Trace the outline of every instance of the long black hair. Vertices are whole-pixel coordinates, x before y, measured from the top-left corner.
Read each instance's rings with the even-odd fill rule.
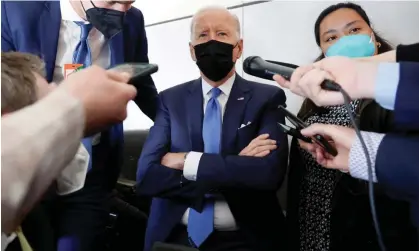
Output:
[[[318,17],[315,23],[314,29],[314,33],[317,45],[320,46],[320,25],[323,20],[330,14],[335,11],[344,8],[351,9],[357,12],[366,23],[371,27],[371,22],[365,11],[361,6],[354,3],[348,2],[340,3],[332,5],[323,10]],[[372,29],[376,40],[380,45],[378,48],[378,54],[384,53],[393,50],[393,46],[385,39],[380,36],[376,31]],[[299,117],[304,117],[308,113],[313,110],[318,109],[318,108],[310,99],[305,99],[301,108],[298,114]],[[322,53],[316,58],[315,62],[316,62],[324,58],[324,53]]]

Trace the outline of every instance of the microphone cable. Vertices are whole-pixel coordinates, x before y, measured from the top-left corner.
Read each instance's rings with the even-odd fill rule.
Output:
[[[359,139],[365,156],[367,160],[368,174],[368,181],[369,199],[371,211],[373,222],[377,237],[378,244],[381,251],[386,251],[379,225],[375,205],[374,191],[373,188],[374,187],[373,180],[372,165],[370,155],[368,149],[364,140],[361,134],[361,132],[357,125],[353,114],[350,105],[351,99],[347,92],[339,85],[331,81],[326,80],[326,81],[322,83],[322,88],[326,90],[335,91],[339,91],[342,95],[344,99],[344,104],[346,109],[348,113],[352,124],[357,136]]]
[[[368,183],[369,199],[374,228],[376,232],[378,244],[381,251],[386,251],[386,249],[382,237],[379,226],[376,212],[373,186],[372,167],[371,159],[365,142],[357,125],[350,106],[351,98],[343,88],[332,80],[325,80],[321,85],[322,89],[330,91],[336,91],[341,93],[344,99],[344,104],[349,116],[354,129],[363,149],[364,154],[367,159],[368,177]],[[245,59],[243,63],[243,69],[247,74],[264,79],[271,80],[275,74],[281,75],[284,78],[289,81],[294,71],[298,66],[286,63],[273,61],[265,60],[257,56],[250,56]]]

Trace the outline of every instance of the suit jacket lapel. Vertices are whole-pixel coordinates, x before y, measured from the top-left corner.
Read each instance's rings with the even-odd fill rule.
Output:
[[[110,66],[112,67],[125,61],[125,56],[124,58],[125,53],[124,48],[124,36],[123,32],[120,32],[114,36],[109,40],[111,64]]]
[[[53,77],[53,73],[55,68],[55,64],[58,45],[60,27],[61,23],[61,14],[60,5],[59,1],[45,1],[45,10],[41,13],[38,30],[39,32],[40,53],[41,58],[45,61],[46,67],[47,81],[51,82]]]
[[[189,95],[186,99],[186,109],[188,129],[190,142],[192,150],[202,152],[204,151],[204,144],[202,136],[203,112],[203,97],[201,83],[201,78],[193,82],[189,87]]]
[[[229,153],[235,149],[235,142],[238,130],[243,120],[246,104],[250,100],[251,96],[251,90],[240,76],[236,74],[236,78],[234,83],[227,103],[225,112],[223,120],[222,135],[222,153]]]

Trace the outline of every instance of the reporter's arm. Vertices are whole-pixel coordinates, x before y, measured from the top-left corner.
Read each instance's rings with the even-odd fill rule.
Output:
[[[383,139],[378,150],[376,160],[376,171],[378,182],[390,192],[398,194],[400,199],[409,200],[413,198],[419,198],[419,156],[418,152],[419,146],[419,136],[407,136],[391,134],[387,134]]]
[[[407,62],[401,62],[400,65],[400,78],[398,86],[395,100],[394,105],[394,122],[398,128],[405,130],[414,130],[419,128],[419,104],[418,100],[419,86],[419,77],[418,73],[419,69],[419,63]]]
[[[375,93],[375,100],[383,107],[389,110],[394,110],[398,86],[399,86],[400,72],[400,65],[397,63],[380,63],[378,67],[376,80]]]
[[[2,212],[1,216],[2,222],[2,231],[8,233],[15,230],[24,216],[62,170],[73,158],[78,149],[84,128],[84,112],[81,102],[63,90],[59,88],[45,98],[33,105],[11,114],[3,116],[1,122],[2,126],[2,167],[1,202]]]
[[[396,62],[399,62],[403,61],[408,62],[406,61],[415,62],[419,62],[419,43],[414,43],[416,44],[404,45],[398,45],[396,49],[395,58]]]
[[[367,159],[364,152],[360,139],[357,137],[354,142],[350,150],[349,159],[349,171],[352,176],[359,179],[368,180],[368,170]],[[381,134],[369,132],[360,132],[366,144],[370,158],[372,166],[372,173],[373,181],[377,182],[376,172],[375,170],[376,156],[380,145],[383,138],[384,138],[385,134]]]
[[[419,137],[410,138],[397,135],[389,135],[367,132],[361,132],[366,144],[372,165],[373,181],[378,182],[390,192],[393,193],[397,191],[405,199],[419,196],[419,170],[416,166],[419,161],[419,155],[416,153],[419,148]],[[351,176],[359,179],[368,180],[368,167],[365,154],[359,139],[357,138],[351,148],[349,158],[349,169]]]
[[[419,62],[419,43],[414,43],[416,44],[403,45],[401,44],[396,47],[396,49],[370,57],[364,57],[357,59],[361,61],[382,62]]]

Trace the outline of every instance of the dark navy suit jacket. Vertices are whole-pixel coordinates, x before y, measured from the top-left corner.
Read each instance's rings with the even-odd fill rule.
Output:
[[[382,185],[388,188],[391,193],[395,192],[399,195],[403,195],[405,200],[411,201],[413,221],[419,228],[419,136],[388,134],[384,138],[379,147],[376,160],[376,170],[377,178]],[[399,128],[408,131],[419,130],[419,63],[401,63],[400,65],[400,76],[394,111],[395,115],[395,122]]]
[[[203,154],[200,160],[196,181],[189,181],[184,178],[181,171],[168,168],[160,164],[162,157],[169,152],[205,151],[202,135],[203,111],[203,97],[201,79],[176,86],[160,93],[160,102],[154,125],[151,129],[138,163],[137,180],[139,193],[154,197],[151,209],[146,236],[145,251],[149,251],[155,241],[165,241],[188,207],[201,210],[205,193],[218,192],[224,196],[246,240],[252,243],[256,250],[279,250],[284,243],[283,235],[284,217],[276,195],[277,190],[282,182],[287,166],[288,145],[286,136],[280,130],[276,122],[284,123],[285,117],[276,109],[280,105],[284,105],[286,100],[283,90],[273,86],[247,81],[237,75],[228,100],[223,121],[221,154]],[[251,140],[264,133],[268,133],[271,139],[277,140],[278,148],[264,158],[238,156],[239,152],[249,144]],[[250,121],[250,125],[239,130],[238,127]]]
[[[89,246],[99,231],[103,231],[107,218],[107,211],[102,205],[109,191],[113,188],[118,177],[122,159],[123,143],[123,131],[122,123],[111,127],[107,132],[103,132],[101,142],[102,147],[100,156],[93,156],[93,170],[88,174],[85,186],[82,190],[71,195],[61,198],[62,206],[59,222],[59,236],[77,236],[82,239],[75,244],[67,239],[63,239],[65,246],[72,245],[80,246],[81,250],[86,249],[91,250]],[[46,62],[46,77],[48,81],[52,81],[55,64],[61,20],[60,1],[1,1],[1,45],[2,51],[16,51],[32,53],[41,57]],[[148,62],[148,55],[147,40],[144,25],[144,20],[141,11],[132,7],[126,14],[124,30],[110,40],[111,60],[111,66],[127,62]],[[137,85],[138,93],[135,101],[141,110],[150,118],[154,120],[157,104],[157,91],[151,77],[146,77]],[[59,249],[62,250],[80,250],[76,246],[69,249]],[[117,134],[117,138],[108,137]]]

